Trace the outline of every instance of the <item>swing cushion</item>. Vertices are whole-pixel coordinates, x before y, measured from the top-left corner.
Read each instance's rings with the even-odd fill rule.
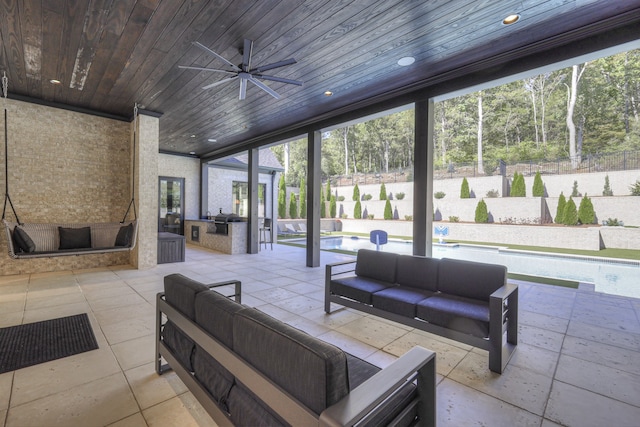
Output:
[[[30,253],[35,251],[35,244],[28,234],[20,226],[16,226],[13,234],[13,238],[16,244],[21,250],[23,252]]]
[[[58,227],[60,239],[59,249],[68,249],[91,248],[91,227],[71,228]]]
[[[120,227],[115,242],[114,246],[119,247],[129,247],[131,243],[131,238],[133,234],[133,224],[128,224],[130,225]]]

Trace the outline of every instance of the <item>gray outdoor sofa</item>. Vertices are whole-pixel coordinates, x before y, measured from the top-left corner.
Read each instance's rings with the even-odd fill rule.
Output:
[[[489,350],[489,370],[501,374],[516,348],[518,327],[518,286],[507,282],[507,271],[505,266],[445,258],[441,259],[404,255],[360,249],[356,260],[335,263],[326,265],[325,288],[325,311],[330,314],[332,302],[372,314],[477,347]]]
[[[157,295],[156,368],[158,375],[172,368],[219,426],[244,425],[342,426],[358,424],[367,426],[390,425],[406,425],[435,426],[435,353],[420,347],[415,347],[386,368],[381,369],[269,316],[258,310],[241,304],[241,283],[236,281],[205,285],[178,274],[165,276],[165,291]],[[235,286],[234,295],[226,297],[211,288],[230,288]]]

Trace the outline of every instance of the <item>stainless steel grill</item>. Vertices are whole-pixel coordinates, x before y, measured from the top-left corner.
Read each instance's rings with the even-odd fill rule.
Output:
[[[220,213],[214,217],[215,233],[218,234],[228,235],[228,223],[235,222],[240,222],[244,220],[236,214],[232,213]]]

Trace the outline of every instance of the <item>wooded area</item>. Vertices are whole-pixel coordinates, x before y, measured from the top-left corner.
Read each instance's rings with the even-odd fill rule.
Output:
[[[496,165],[499,159],[509,163],[570,158],[573,169],[579,168],[584,156],[640,149],[640,49],[615,55],[436,103],[434,115],[436,167],[446,167],[450,164],[476,162],[478,173],[483,174],[483,165]],[[322,159],[323,177],[359,173],[383,173],[393,170],[413,168],[413,108],[404,111],[331,131],[323,134]],[[306,139],[272,147],[279,160],[285,167],[287,184],[297,186],[306,173]]]

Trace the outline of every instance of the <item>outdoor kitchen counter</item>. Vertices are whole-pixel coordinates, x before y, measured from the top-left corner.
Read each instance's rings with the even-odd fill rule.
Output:
[[[197,220],[192,220],[186,219],[184,231],[187,244],[194,244],[224,253],[231,254],[241,254],[247,252],[247,222],[228,222],[228,234],[215,234],[215,228],[214,221],[205,219]]]

